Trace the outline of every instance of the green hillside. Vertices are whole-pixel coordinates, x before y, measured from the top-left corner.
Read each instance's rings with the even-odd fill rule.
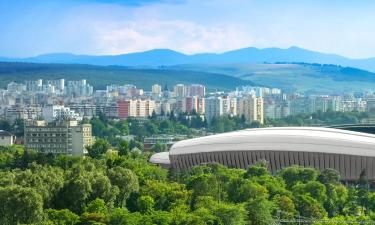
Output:
[[[178,83],[182,83],[186,84],[197,83],[206,85],[208,90],[230,90],[237,86],[254,84],[252,82],[226,75],[196,71],[178,70],[152,69],[132,69],[124,67],[114,66],[105,66],[107,67],[98,66],[71,64],[49,64],[27,63],[16,63],[0,62],[0,88],[5,88],[10,81],[22,82],[26,80],[41,79],[53,79],[64,78],[67,80],[72,80],[85,79],[97,89],[105,89],[106,85],[111,84],[133,84],[140,88],[148,90],[151,88],[151,85],[156,83],[169,86],[170,87]]]
[[[232,64],[210,65],[182,65],[171,67],[175,69],[184,69],[217,73],[229,75],[246,80],[252,81],[258,84],[281,88],[288,91],[297,91],[315,93],[344,93],[358,91],[375,90],[375,73],[373,73],[359,69],[334,65],[308,64],[303,63],[287,64],[280,63],[276,64]]]

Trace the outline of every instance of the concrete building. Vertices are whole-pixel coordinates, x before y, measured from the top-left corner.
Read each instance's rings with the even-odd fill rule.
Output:
[[[366,105],[366,112],[368,112],[370,114],[375,115],[375,97],[371,98],[366,99],[367,104]]]
[[[38,79],[38,80],[25,81],[26,89],[27,91],[32,92],[37,92],[41,89],[40,88],[43,84],[43,83],[42,79]]]
[[[351,111],[365,112],[366,110],[366,101],[360,99],[356,99],[352,98],[354,99],[345,99],[341,101],[341,107],[340,111],[345,112],[353,112]]]
[[[0,130],[0,146],[12,146],[15,142],[15,136],[9,132],[8,131]]]
[[[320,111],[321,112],[327,112],[329,109],[329,98],[330,100],[329,96],[318,96],[314,98],[316,99],[315,100],[314,104],[315,102],[314,111],[316,112]]]
[[[120,90],[120,94],[123,95],[124,95],[129,98],[137,98],[141,96],[143,96],[144,92],[143,89],[136,89],[138,88],[134,85],[124,85],[122,90]],[[124,94],[121,93],[124,92]]]
[[[92,145],[94,141],[92,134],[92,129],[91,124],[80,124],[76,121],[65,121],[49,123],[43,120],[36,120],[32,121],[25,121],[25,137],[24,139],[26,148],[35,150],[42,153],[65,154],[79,156],[84,156],[86,153],[86,147]]]
[[[339,96],[330,96],[330,99],[328,101],[328,110],[333,111],[340,111],[341,107],[341,97]]]
[[[168,101],[165,101],[161,102],[160,108],[160,112],[159,115],[162,114],[169,114],[171,111],[171,103]]]
[[[101,114],[105,114],[108,118],[117,119],[118,117],[118,106],[116,102],[110,102],[106,103],[95,103],[97,104],[90,103],[80,104],[76,103],[72,103],[67,106],[73,111],[77,113],[80,117],[90,119]]]
[[[21,93],[26,91],[26,85],[13,82],[12,82],[8,84],[7,87],[8,92],[15,93]]]
[[[183,103],[182,110],[184,112],[191,113],[194,109],[197,113],[201,114],[204,114],[205,112],[205,99],[198,96],[190,96],[192,97],[187,97],[185,98]]]
[[[237,114],[237,100],[238,99],[227,96],[225,96],[221,99],[223,99],[223,114],[232,116],[236,116]]]
[[[241,98],[238,98],[237,109],[237,115],[241,116],[244,115],[244,116],[248,122],[259,121],[262,125],[264,121],[264,109],[263,98],[259,97],[257,97],[254,95],[249,95]]]
[[[40,106],[36,105],[27,105],[29,106],[23,105],[16,105],[14,106],[9,106],[4,109],[4,117],[5,119],[10,121],[14,121],[17,119],[30,120],[39,118],[42,114],[42,109]]]
[[[42,116],[45,121],[50,122],[61,119],[64,120],[75,120],[80,121],[82,120],[82,116],[81,116],[77,113],[69,108],[61,105],[47,105],[42,108]]]
[[[175,138],[172,136],[156,136],[152,137],[148,137],[144,138],[144,143],[143,141],[144,146],[144,150],[147,151],[148,151],[152,150],[153,146],[158,143],[163,144],[167,146],[167,149],[171,149],[170,148],[175,142]]]
[[[173,169],[177,171],[185,171],[196,165],[208,163],[219,163],[231,167],[240,168],[244,169],[261,161],[267,161],[269,169],[273,174],[285,167],[296,165],[307,167],[313,167],[320,170],[331,168],[340,172],[343,181],[358,180],[361,173],[365,171],[369,180],[375,180],[375,135],[350,131],[328,128],[306,127],[286,127],[284,128],[270,128],[250,129],[216,135],[181,141],[173,145],[169,153],[164,153],[153,156],[150,161],[154,163],[167,164]]]
[[[286,117],[290,115],[290,109],[289,105],[287,101],[278,101],[271,98],[265,98],[264,101],[264,117],[267,118],[274,119],[278,119]]]
[[[129,117],[147,117],[152,115],[152,113],[155,109],[155,101],[151,100],[148,100],[136,99],[134,100],[121,100],[117,102],[118,108],[118,118],[123,119],[125,119]]]
[[[208,123],[210,123],[213,118],[216,118],[221,116],[222,114],[223,116],[223,101],[222,97],[210,97],[206,99],[205,104],[205,117]]]
[[[65,79],[58,79],[56,80],[47,80],[47,84],[50,85],[54,86],[55,87],[55,91],[57,91],[61,94],[65,93],[64,92],[65,86]]]
[[[293,99],[292,98],[290,107],[291,115],[295,115],[299,114],[304,113],[306,114],[315,112],[315,99],[310,97],[297,97]]]
[[[157,97],[161,96],[162,92],[162,87],[159,85],[158,84],[154,84],[153,86],[152,84],[152,95],[155,96],[159,96]]]
[[[187,87],[185,85],[181,84],[176,84],[178,85],[175,85],[173,90],[174,94],[175,97],[178,98],[183,98],[187,96]]]
[[[264,122],[264,105],[263,98],[257,98],[256,101],[257,107],[256,109],[257,119],[255,120],[259,121],[260,124],[263,124]]]
[[[198,96],[202,98],[206,96],[205,95],[206,89],[204,85],[197,84],[193,84],[189,86],[188,85],[187,91],[187,95],[190,96]]]
[[[85,79],[81,80],[73,81],[68,81],[64,91],[66,95],[76,97],[83,97],[92,96],[93,94],[93,86],[92,86],[88,84],[87,83]]]

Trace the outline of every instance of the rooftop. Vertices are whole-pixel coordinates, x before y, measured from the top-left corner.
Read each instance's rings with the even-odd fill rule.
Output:
[[[10,132],[2,130],[0,130],[0,137],[10,136],[14,135],[10,133]]]
[[[315,152],[341,154],[369,156],[375,157],[375,135],[331,128],[316,127],[280,127],[276,128],[267,128],[249,129],[209,136],[193,139],[181,141],[173,145],[170,151],[170,155],[174,155],[194,153],[204,152],[227,151],[265,150],[266,151],[290,151]]]

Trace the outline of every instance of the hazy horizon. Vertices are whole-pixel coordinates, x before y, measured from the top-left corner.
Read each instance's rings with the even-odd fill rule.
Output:
[[[304,48],[299,46],[292,46],[284,48],[272,47],[259,48],[251,46],[243,46],[245,47],[234,49],[230,49],[226,51],[220,52],[204,52],[192,53],[188,53],[173,49],[167,48],[156,48],[148,49],[141,51],[137,51],[124,53],[114,54],[85,54],[81,53],[63,52],[48,52],[30,56],[22,57],[9,57],[1,55],[0,56],[0,57],[5,58],[15,58],[13,59],[21,58],[19,59],[25,58],[29,58],[41,56],[46,55],[52,55],[57,54],[55,55],[61,54],[89,56],[114,56],[130,54],[142,53],[151,51],[160,50],[172,51],[180,53],[189,56],[197,55],[202,54],[218,54],[218,55],[229,52],[243,49],[254,48],[261,50],[268,49],[279,49],[286,50],[292,48],[297,48],[302,49],[307,51],[318,52],[324,54],[329,54],[341,56],[350,59],[365,59],[363,60],[375,58],[375,56],[373,57],[361,58],[353,58],[340,55],[335,53],[327,52],[322,52]]]

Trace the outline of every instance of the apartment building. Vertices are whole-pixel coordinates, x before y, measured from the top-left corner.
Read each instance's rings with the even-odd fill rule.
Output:
[[[188,96],[198,96],[202,98],[206,96],[205,95],[206,89],[204,85],[197,84],[193,84],[191,85],[187,88],[187,92]]]
[[[162,87],[160,86],[161,85],[156,84],[152,85],[152,89],[151,92],[152,90],[152,95],[155,96],[160,96],[162,93]]]
[[[204,114],[205,112],[205,99],[201,97],[197,96],[193,96],[189,97],[186,97],[183,102],[182,111],[185,112],[191,113],[194,111],[195,111],[200,114]]]
[[[155,101],[151,100],[148,100],[136,99],[134,100],[121,100],[117,102],[118,108],[118,118],[123,119],[125,119],[129,117],[147,117],[152,115],[152,113],[155,109]]]
[[[62,105],[47,105],[42,108],[42,115],[43,119],[47,121],[47,122],[51,122],[58,119],[65,119],[63,120],[69,119],[81,121],[82,120],[82,116],[81,116],[73,110],[72,110],[68,107],[66,107]]]
[[[31,119],[36,119],[42,115],[42,109],[40,106],[36,105],[15,105],[13,106],[7,106],[4,110],[4,117],[6,120],[13,121],[17,119],[22,119],[26,120]]]
[[[223,116],[223,101],[222,97],[210,97],[206,99],[205,106],[205,117],[208,123],[210,123],[213,118],[216,118],[221,116],[222,114]]]
[[[84,156],[86,153],[86,147],[92,145],[94,141],[92,134],[92,129],[91,124],[80,124],[76,121],[61,121],[49,123],[43,120],[32,120],[25,122],[25,136],[24,140],[26,149],[32,149],[42,153],[65,154],[77,156]]]
[[[175,85],[173,90],[174,94],[175,97],[178,98],[182,98],[187,96],[187,87],[185,85],[181,84],[176,84],[178,85]]]
[[[262,125],[264,122],[264,105],[263,98],[259,97],[257,97],[254,95],[250,95],[239,98],[238,97],[237,110],[237,115],[241,116],[243,115],[246,119],[248,122],[259,121]]]

